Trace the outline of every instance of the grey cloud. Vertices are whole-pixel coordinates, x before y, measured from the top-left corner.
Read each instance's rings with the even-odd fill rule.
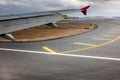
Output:
[[[14,13],[12,14],[17,13],[25,13],[34,12],[43,11],[63,9],[75,8],[79,8],[83,6],[91,4],[91,8],[89,10],[89,16],[94,15],[92,16],[97,15],[114,15],[112,14],[117,15],[119,15],[120,14],[119,7],[120,9],[119,3],[120,5],[120,1],[118,0],[0,0],[0,10],[1,10],[0,14],[4,14],[7,13],[9,14]],[[5,5],[2,5],[3,4]],[[25,6],[22,6],[23,5]]]

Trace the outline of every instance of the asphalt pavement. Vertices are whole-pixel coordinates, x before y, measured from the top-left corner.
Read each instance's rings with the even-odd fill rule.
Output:
[[[54,40],[38,42],[22,43],[0,43],[0,80],[120,80],[120,50],[119,52],[120,46],[120,26],[119,21],[90,21],[72,20],[68,20],[68,22],[78,23],[85,24],[96,24],[97,28],[96,29],[89,32],[78,35],[68,37]]]

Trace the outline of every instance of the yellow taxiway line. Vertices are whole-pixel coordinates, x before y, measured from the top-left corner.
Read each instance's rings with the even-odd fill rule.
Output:
[[[113,39],[109,39],[101,38],[94,38],[92,39],[99,40],[111,40]]]
[[[53,50],[45,46],[42,47],[42,48],[50,53],[54,54],[57,53]]]
[[[90,46],[94,46],[92,47],[96,46],[97,46],[97,45],[85,43],[74,42],[73,44],[81,45]]]
[[[113,32],[106,32],[109,34],[117,34],[119,32],[115,32],[111,31]]]
[[[111,31],[113,32],[106,32],[109,34],[120,34],[119,32],[115,32]]]
[[[115,35],[102,35],[105,36],[117,36]]]
[[[116,41],[120,39],[120,36],[119,36],[116,38],[111,40],[104,43],[99,44],[95,46],[91,46],[89,47],[83,48],[72,50],[62,52],[60,53],[64,54],[70,53],[77,52],[85,50],[91,49],[99,47],[104,46],[111,43]]]

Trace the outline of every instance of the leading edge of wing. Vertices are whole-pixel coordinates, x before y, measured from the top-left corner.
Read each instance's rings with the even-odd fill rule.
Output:
[[[87,6],[85,7],[84,7],[80,9],[76,9],[60,10],[52,11],[42,12],[32,13],[26,14],[12,15],[0,16],[0,35],[1,35],[6,38],[9,39],[14,40],[15,38],[9,33],[16,31],[29,28],[32,27],[46,24],[51,26],[58,21],[62,20],[65,18],[61,15],[63,14],[63,15],[67,13],[72,13],[78,11],[84,12],[83,13],[85,16],[87,13],[87,9],[91,6]]]
[[[40,17],[44,16],[58,14],[64,14],[76,12],[80,11],[85,15],[87,15],[87,9],[91,6],[89,5],[87,6],[86,6],[80,9],[70,9],[62,10],[48,11],[40,12],[32,13],[20,14],[16,14],[8,15],[0,16],[0,21],[5,21],[12,20],[20,19],[29,18],[38,17],[42,16]]]

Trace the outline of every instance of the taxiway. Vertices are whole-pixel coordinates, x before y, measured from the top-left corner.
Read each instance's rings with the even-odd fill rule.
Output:
[[[119,52],[120,46],[120,26],[119,22],[112,22],[106,21],[108,22],[102,21],[82,21],[76,20],[78,21],[69,20],[70,22],[87,23],[92,23],[97,25],[97,28],[93,31],[78,35],[64,38],[55,40],[45,41],[41,42],[21,43],[0,43],[0,80],[119,80],[120,78],[119,73],[120,75],[120,50]]]

